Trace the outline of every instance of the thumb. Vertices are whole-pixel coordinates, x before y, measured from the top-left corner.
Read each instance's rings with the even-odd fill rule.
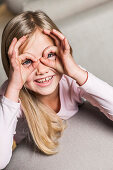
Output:
[[[40,60],[43,64],[49,67],[56,69],[56,65],[55,60],[51,60],[47,58],[41,57]]]
[[[36,69],[38,67],[39,61],[35,61],[37,62],[31,63],[33,64],[29,66],[29,69],[30,73]]]

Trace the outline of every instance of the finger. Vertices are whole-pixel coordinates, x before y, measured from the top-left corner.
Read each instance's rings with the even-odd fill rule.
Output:
[[[44,29],[43,28],[43,32],[46,34],[50,34],[50,30]]]
[[[55,64],[56,66],[55,61],[50,60],[46,58],[41,57],[40,60],[43,64],[49,67],[56,69],[56,67]]]
[[[45,30],[44,28],[43,32],[48,35],[54,39],[55,43],[59,48],[60,44],[60,40],[59,40],[57,36],[56,38],[56,36],[52,34],[50,30]]]
[[[15,54],[15,53],[14,51],[10,59],[10,66],[12,66],[12,68],[17,69],[18,69],[19,63],[16,59]]]
[[[55,53],[57,56],[59,52],[58,49],[58,47],[54,46],[49,46],[45,48],[42,54],[44,58],[47,58],[49,53]]]
[[[46,58],[45,60],[43,57],[39,60],[43,63],[43,64],[54,69],[63,74],[64,72],[63,68],[59,59],[57,57],[56,60],[52,61]]]
[[[38,67],[38,62],[34,62],[34,63],[28,66],[27,68],[29,69],[30,73],[35,69]]]
[[[67,39],[65,37],[63,41],[64,43],[64,52],[70,52],[70,46]]]
[[[54,39],[56,46],[60,47],[60,43],[61,44],[59,39],[54,35],[51,33],[50,32],[50,36]]]
[[[64,41],[64,40],[63,38],[63,41],[61,43],[61,48],[64,53],[65,46]]]
[[[40,62],[35,62],[32,64],[34,69],[37,68],[37,67],[39,63]]]
[[[27,37],[27,35],[22,37],[17,41],[17,42],[14,48],[14,49],[16,53],[16,57],[17,57],[19,52],[18,51],[19,47],[24,43]]]
[[[50,32],[55,36],[56,36],[60,39],[61,43],[60,47],[62,48],[60,49],[64,51],[65,49],[65,45],[68,46],[67,45],[67,41],[66,44],[65,43],[65,38],[67,40],[64,36],[63,34],[58,31],[54,29]],[[66,46],[66,50],[67,48]]]
[[[12,41],[9,47],[8,52],[8,53],[9,58],[12,54],[13,56],[13,50],[15,45],[17,41],[17,40],[16,36]]]
[[[65,37],[63,34],[58,31],[54,29],[50,32],[53,34],[57,37],[62,41]]]

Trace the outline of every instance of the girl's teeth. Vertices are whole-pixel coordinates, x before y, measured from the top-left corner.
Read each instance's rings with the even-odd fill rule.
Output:
[[[51,78],[46,78],[46,80],[48,80],[52,78],[50,77]]]
[[[52,79],[53,75],[52,77],[48,77],[44,79],[39,80],[39,82],[37,79],[37,82],[42,83],[51,79]]]

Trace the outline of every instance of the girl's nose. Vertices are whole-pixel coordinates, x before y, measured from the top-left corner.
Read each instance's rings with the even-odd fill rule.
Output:
[[[38,75],[48,73],[49,71],[49,67],[45,65],[40,62],[37,67],[37,73]]]

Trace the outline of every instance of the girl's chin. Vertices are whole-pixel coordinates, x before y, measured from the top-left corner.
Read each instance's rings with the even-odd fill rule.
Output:
[[[47,89],[43,90],[45,89],[39,91],[39,90],[32,88],[34,89],[28,88],[27,88],[29,92],[35,96],[38,96],[36,97],[41,96],[47,96],[53,94],[51,93],[55,93],[53,92],[57,89],[55,88]]]
[[[38,95],[36,96],[40,95],[47,96],[45,95],[50,95],[55,92],[56,88],[56,85],[55,87],[47,88],[42,90],[42,88],[39,92],[39,90],[35,90],[35,93]]]

